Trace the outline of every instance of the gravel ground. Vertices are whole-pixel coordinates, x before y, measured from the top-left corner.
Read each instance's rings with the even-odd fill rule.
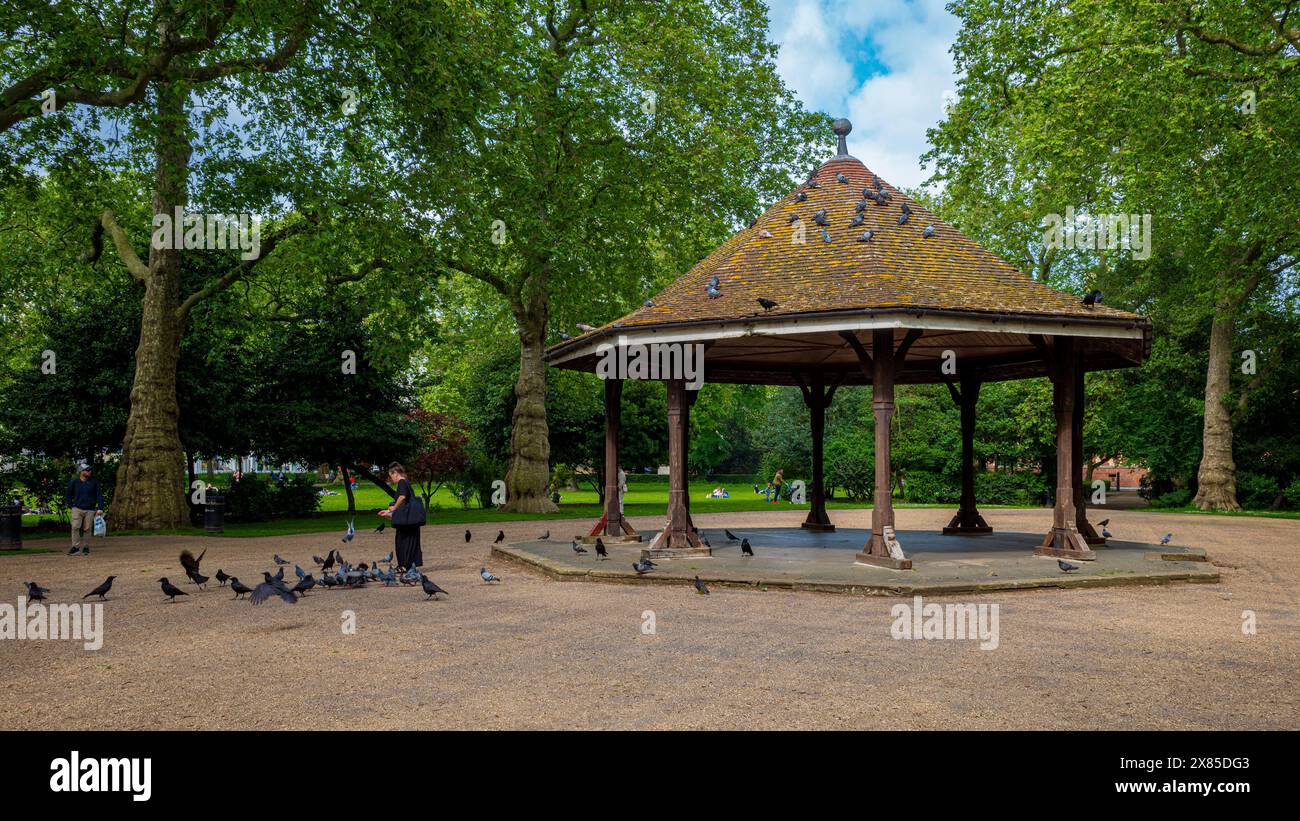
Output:
[[[158,576],[184,581],[176,556],[183,547],[208,548],[202,567],[211,576],[219,566],[250,583],[271,566],[272,551],[305,564],[339,542],[330,535],[245,539],[116,538],[96,541],[88,559],[49,554],[0,558],[0,600],[15,606],[29,578],[52,588],[51,601],[75,601],[111,573],[120,576],[105,608],[105,645],[94,653],[71,641],[0,641],[0,727],[6,729],[441,728],[1039,728],[1153,729],[1300,728],[1300,618],[1300,521],[1113,511],[1111,529],[1122,538],[1152,541],[1171,530],[1179,544],[1206,548],[1222,573],[1222,583],[1085,590],[1039,590],[970,598],[1000,605],[1000,647],[984,652],[972,641],[897,641],[890,637],[892,599],[774,591],[716,590],[706,598],[687,588],[551,581],[511,563],[491,566],[504,581],[488,587],[476,576],[498,524],[477,526],[467,546],[462,525],[425,528],[426,571],[451,597],[430,602],[415,588],[315,592],[293,606],[275,600],[255,608],[215,585],[169,605],[159,593]],[[802,511],[700,515],[699,526],[798,526]],[[1050,521],[1050,511],[990,510],[984,514],[995,529],[1038,532]],[[546,527],[563,539],[589,522],[505,523],[507,541],[533,539]],[[343,550],[352,562],[388,553],[393,539],[366,531]],[[952,511],[907,509],[897,511],[899,530],[942,527]],[[832,512],[841,526],[868,527],[871,515],[867,510]],[[1243,609],[1256,612],[1258,635],[1242,635]],[[656,634],[642,635],[642,613],[654,611]],[[355,635],[340,629],[347,610],[355,612]]]

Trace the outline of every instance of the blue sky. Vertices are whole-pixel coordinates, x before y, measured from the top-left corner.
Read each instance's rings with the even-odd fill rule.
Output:
[[[769,0],[772,39],[781,47],[777,66],[785,81],[807,107],[851,119],[854,128],[849,137],[849,151],[892,185],[917,186],[928,176],[918,159],[927,148],[925,130],[942,120],[946,94],[952,94],[957,83],[949,50],[958,30],[958,20],[944,9],[946,0]]]

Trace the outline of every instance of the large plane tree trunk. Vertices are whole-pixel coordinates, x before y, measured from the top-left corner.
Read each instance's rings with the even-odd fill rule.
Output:
[[[184,453],[179,434],[179,408],[177,396],[177,370],[185,321],[178,311],[180,303],[181,250],[153,248],[151,243],[142,302],[141,327],[137,349],[130,411],[110,514],[115,529],[156,529],[182,526],[186,521]],[[173,214],[175,206],[187,206],[187,174],[191,151],[184,111],[185,90],[166,83],[157,87],[159,123],[154,174],[153,214]]]
[[[510,466],[506,477],[507,497],[505,509],[514,512],[555,512],[558,508],[547,495],[550,478],[549,456],[550,452],[546,405],[546,379],[544,359],[547,307],[544,302],[517,313],[521,345],[519,377],[515,388],[516,402],[512,422]]]
[[[1231,383],[1235,318],[1232,306],[1221,305],[1212,322],[1204,401],[1203,454],[1198,473],[1198,490],[1193,503],[1201,510],[1213,509],[1230,511],[1241,510],[1236,498],[1235,467],[1233,456],[1233,434],[1231,413],[1226,403]]]

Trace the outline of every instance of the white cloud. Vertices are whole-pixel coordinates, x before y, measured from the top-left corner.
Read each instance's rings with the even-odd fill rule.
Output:
[[[779,46],[778,69],[786,83],[808,107],[837,116],[848,116],[855,126],[849,138],[849,151],[882,177],[898,186],[917,186],[928,176],[918,160],[928,147],[925,131],[944,117],[944,94],[957,86],[949,48],[959,27],[956,19],[945,10],[943,0],[856,0],[771,0],[772,36]]]

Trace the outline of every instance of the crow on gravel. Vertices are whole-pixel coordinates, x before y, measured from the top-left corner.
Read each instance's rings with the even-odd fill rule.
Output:
[[[219,583],[219,586],[225,586],[227,582],[231,577],[227,574],[225,574],[223,570],[219,568],[215,575]]]
[[[495,540],[494,539],[494,544],[498,544],[502,542],[505,538],[503,529],[499,531]]]
[[[28,581],[26,584],[29,598],[34,601],[43,601],[46,593],[51,591],[47,588],[43,588],[33,581]]]
[[[171,584],[167,577],[161,577],[158,581],[165,596],[174,604],[177,595],[184,596],[189,594]]]
[[[425,575],[421,574],[420,578],[423,591],[426,593],[427,599],[435,597],[440,593],[445,595],[449,595],[446,591],[439,586]]]
[[[103,583],[90,592],[83,596],[83,599],[93,596],[98,596],[101,601],[105,600],[106,595],[112,587],[113,582],[116,577],[115,575],[109,575]]]
[[[251,592],[251,589],[238,580],[238,578],[231,576],[229,579],[230,583],[230,587],[236,594],[234,598],[238,599],[242,596]]]
[[[282,585],[269,584],[265,582],[256,586],[251,593],[248,600],[254,605],[259,605],[274,595],[289,603],[296,603],[297,599],[293,593]]]
[[[597,537],[595,548],[597,556],[603,559],[608,559],[608,554],[606,548],[601,538]]]

